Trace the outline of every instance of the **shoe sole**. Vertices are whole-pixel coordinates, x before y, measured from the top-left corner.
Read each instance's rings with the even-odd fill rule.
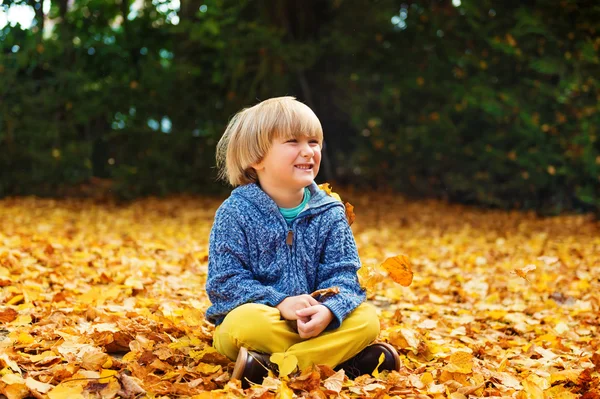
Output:
[[[238,354],[233,372],[232,371],[231,379],[235,378],[243,382],[242,380],[245,369],[247,362],[248,356],[248,352],[245,347],[241,347]]]

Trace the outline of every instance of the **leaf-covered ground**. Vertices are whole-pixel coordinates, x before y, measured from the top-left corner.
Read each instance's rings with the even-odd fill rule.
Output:
[[[532,398],[600,398],[600,225],[589,216],[567,216],[542,219],[530,214],[478,210],[431,201],[414,203],[398,197],[350,194],[343,197],[354,204],[357,217],[353,227],[364,267],[361,278],[381,313],[382,339],[398,348],[403,364],[401,371],[350,381],[323,366],[286,379],[268,378],[263,385],[242,392],[239,382],[229,381],[233,364],[210,348],[212,327],[203,320],[208,301],[203,288],[207,269],[207,239],[218,200],[197,198],[148,199],[121,206],[84,200],[1,199],[0,205],[0,397],[66,399],[89,398],[195,398],[228,396],[279,397],[385,397],[436,398],[501,397]],[[387,277],[380,265],[386,258],[404,253],[412,260],[414,279],[409,287],[400,286]]]

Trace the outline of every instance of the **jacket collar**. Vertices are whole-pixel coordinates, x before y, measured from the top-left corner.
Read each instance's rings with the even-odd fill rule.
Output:
[[[254,205],[263,213],[271,213],[276,212],[276,215],[280,213],[279,208],[272,198],[267,195],[256,182],[235,188],[232,192],[232,196],[239,196],[245,199]],[[306,208],[301,213],[301,215],[310,214],[317,214],[333,206],[344,206],[341,202],[330,196],[324,190],[323,192],[314,181],[308,186],[311,196]]]

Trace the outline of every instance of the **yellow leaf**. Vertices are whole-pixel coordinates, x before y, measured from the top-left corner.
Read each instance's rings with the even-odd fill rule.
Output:
[[[67,386],[67,385],[61,383],[53,389],[47,393],[49,399],[84,399],[84,396],[82,395],[83,387],[80,385]]]
[[[403,286],[408,286],[412,283],[413,275],[411,264],[409,258],[405,255],[401,254],[387,259],[384,262],[381,266],[387,271],[392,280],[399,284]]]
[[[6,302],[6,305],[15,305],[24,300],[24,296],[22,295],[16,295]]]
[[[84,369],[88,370],[99,371],[102,367],[102,365],[106,363],[110,358],[106,353],[98,352],[85,352],[82,358],[82,362],[81,364]]]
[[[381,353],[379,359],[378,358],[378,363],[374,370],[373,370],[372,374],[375,378],[379,378],[379,374],[378,367],[382,364],[385,359],[385,354],[383,353]]]
[[[471,354],[463,351],[459,351],[454,353],[451,355],[448,364],[443,368],[446,370],[454,373],[469,374],[472,372],[473,362]]]
[[[196,309],[187,309],[183,314],[183,318],[187,325],[194,327],[202,325],[202,324],[204,320],[204,313]]]
[[[104,383],[108,383],[112,380],[113,382],[118,374],[119,373],[115,370],[103,369],[102,370],[100,374],[100,378],[97,382]]]
[[[550,384],[554,384],[557,382],[572,382],[577,384],[579,376],[583,371],[583,369],[567,369],[569,370],[564,370],[556,372],[551,373],[550,378]]]
[[[195,370],[203,374],[212,374],[220,371],[222,366],[218,365],[204,363],[200,362],[195,368]]]
[[[544,394],[543,389],[538,386],[533,380],[532,382],[529,378],[527,379],[522,381],[522,383],[524,390],[528,395],[528,399],[544,399]]]
[[[536,266],[532,264],[530,264],[525,267],[520,269],[515,269],[514,272],[520,277],[521,277],[527,281],[530,282],[528,278],[527,277],[527,273],[531,271],[536,270]]]
[[[276,353],[271,355],[270,360],[273,363],[278,365],[279,369],[279,374],[280,378],[285,377],[295,370],[298,364],[298,358],[294,355],[287,355],[284,353]]]
[[[0,381],[8,385],[19,384],[25,384],[25,382],[21,375],[12,373],[10,373],[3,376],[2,377]]]
[[[292,389],[290,389],[287,385],[285,381],[281,381],[281,385],[278,390],[277,392],[276,399],[293,399],[294,395]]]
[[[421,382],[426,386],[427,386],[433,383],[434,381],[433,375],[429,372],[426,372],[422,374],[420,378]]]
[[[132,351],[125,354],[122,359],[123,362],[126,363],[133,361],[135,361],[135,360],[137,356],[136,352],[135,352]]]
[[[548,389],[544,392],[545,398],[550,399],[574,399],[579,398],[579,395],[573,393],[562,385],[557,385]]]
[[[6,353],[2,353],[1,355],[0,353],[0,364],[4,363],[3,364],[12,370],[20,374],[21,374],[21,371],[17,363],[11,360]]]
[[[23,384],[12,384],[14,385],[9,385],[4,388],[3,392],[7,399],[22,399],[26,398],[30,396],[30,390]]]

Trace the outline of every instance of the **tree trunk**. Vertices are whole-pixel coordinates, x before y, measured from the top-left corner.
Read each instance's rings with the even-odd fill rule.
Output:
[[[203,0],[181,0],[180,3],[180,13],[179,11],[180,22],[193,22],[197,20],[196,15],[200,7],[203,3]]]

